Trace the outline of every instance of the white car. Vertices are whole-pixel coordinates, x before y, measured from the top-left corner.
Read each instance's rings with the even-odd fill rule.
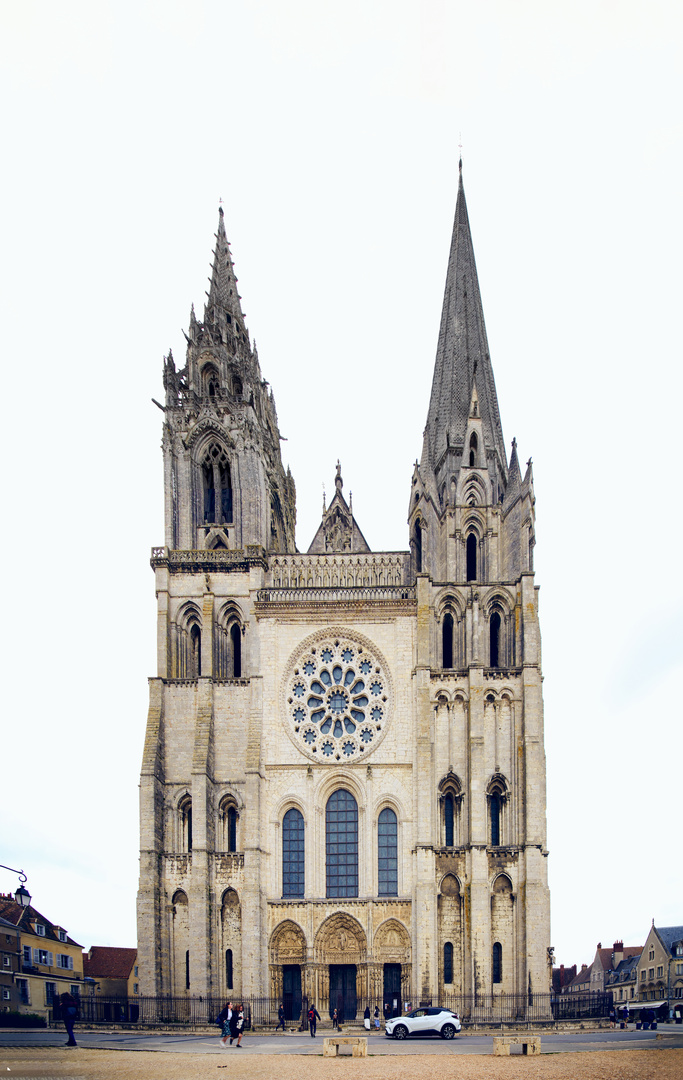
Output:
[[[462,1025],[458,1014],[448,1009],[437,1007],[416,1008],[404,1015],[390,1019],[386,1022],[385,1031],[387,1036],[402,1040],[411,1035],[432,1035],[436,1034],[446,1039],[451,1039],[461,1031]]]

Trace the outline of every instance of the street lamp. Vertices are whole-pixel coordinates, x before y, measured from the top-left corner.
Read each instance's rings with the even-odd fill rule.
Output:
[[[14,873],[18,874],[20,882],[19,886],[15,892],[15,900],[19,906],[26,908],[30,905],[31,899],[31,895],[24,886],[27,880],[27,877],[22,870],[16,870],[0,863],[0,868],[7,869]]]

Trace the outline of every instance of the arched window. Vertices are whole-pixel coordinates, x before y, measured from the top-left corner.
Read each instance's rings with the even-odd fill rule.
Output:
[[[212,444],[209,448],[202,466],[203,492],[203,515],[205,524],[232,524],[233,516],[232,489],[230,467],[226,452],[219,444]]]
[[[499,793],[493,792],[489,798],[490,830],[490,840],[491,846],[499,846],[501,832],[500,828],[501,806],[501,799]]]
[[[202,386],[204,395],[213,398],[217,397],[219,384],[219,377],[216,368],[211,364],[207,364],[203,369],[201,374],[202,380]]]
[[[229,806],[227,813],[227,848],[228,852],[237,852],[237,830],[238,814],[237,809],[233,806]]]
[[[477,581],[477,557],[478,539],[475,533],[471,532],[467,537],[466,544],[466,581]]]
[[[356,801],[349,791],[341,789],[334,792],[328,801],[326,809],[326,894],[328,898],[358,897],[358,810]]]
[[[227,949],[225,954],[226,966],[226,988],[231,990],[233,987],[233,954],[232,949]]]
[[[449,791],[444,798],[444,815],[445,837],[445,845],[451,848],[454,844],[454,800],[453,796]]]
[[[232,624],[230,631],[232,669],[232,677],[237,678],[241,678],[241,631],[240,626],[236,623]]]
[[[422,531],[420,522],[418,519],[415,524],[414,531],[415,564],[416,572],[421,574],[422,570]]]
[[[495,611],[491,614],[489,622],[490,636],[490,667],[496,668],[500,666],[501,618],[499,612]]]
[[[472,432],[469,445],[470,446],[469,457],[469,463],[470,467],[475,467],[477,457],[478,441],[476,433]]]
[[[492,950],[492,981],[494,984],[502,982],[502,945],[498,942],[494,942]]]
[[[453,944],[450,942],[446,942],[444,946],[443,975],[444,984],[453,984]]]
[[[188,795],[181,800],[178,808],[179,818],[179,846],[181,852],[191,853],[192,849],[192,798]]]
[[[192,623],[190,630],[190,665],[189,678],[197,678],[201,676],[201,631],[197,623]]]
[[[190,988],[190,954],[189,950],[186,950],[185,959],[185,988],[189,990]]]
[[[282,831],[282,897],[304,897],[305,874],[304,819],[299,810],[292,808],[284,815]]]
[[[378,896],[398,896],[397,817],[393,810],[385,807],[381,812],[378,819]]]
[[[443,621],[442,636],[442,657],[443,667],[448,669],[453,668],[453,616],[448,612],[444,617]]]

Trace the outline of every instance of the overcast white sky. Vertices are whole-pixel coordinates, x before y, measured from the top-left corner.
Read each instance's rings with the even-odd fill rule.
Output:
[[[248,325],[277,401],[284,451],[298,485],[298,546],[305,551],[320,520],[323,483],[331,491],[338,456],[358,522],[373,549],[404,549],[412,464],[421,452],[456,193],[460,132],[469,212],[506,443],[517,437],[522,462],[533,454],[537,500],[536,578],[541,587],[553,942],[559,963],[590,962],[597,942],[643,943],[650,925],[683,923],[681,840],[681,537],[680,454],[682,238],[681,6],[673,0],[455,2],[232,0],[1,3],[3,142],[0,305],[4,362],[4,654],[0,861],[26,870],[35,905],[83,944],[135,944],[138,778],[147,707],[147,677],[155,672],[155,602],[149,548],[163,541],[161,435],[162,357],[170,345],[181,363],[191,301],[201,314],[221,196]],[[16,877],[0,870],[0,889],[15,890]]]

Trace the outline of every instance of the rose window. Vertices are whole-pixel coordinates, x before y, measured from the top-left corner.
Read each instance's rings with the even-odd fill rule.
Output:
[[[286,710],[288,731],[298,747],[314,759],[331,762],[350,761],[367,755],[382,740],[388,712],[389,686],[385,663],[371,646],[360,641],[335,636],[325,640],[309,641],[295,657],[286,684]]]

